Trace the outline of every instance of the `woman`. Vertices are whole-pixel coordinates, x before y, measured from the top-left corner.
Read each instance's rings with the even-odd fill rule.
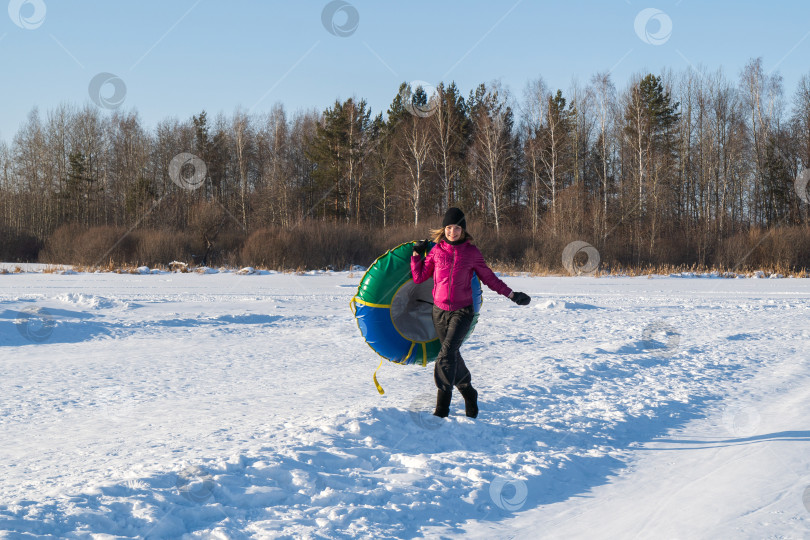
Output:
[[[430,246],[427,239],[415,244],[411,261],[411,269],[414,282],[418,284],[434,277],[433,293],[434,305],[432,314],[434,326],[442,346],[435,363],[434,378],[438,390],[435,416],[448,417],[453,385],[464,396],[466,417],[476,418],[478,414],[477,391],[471,386],[471,375],[459,352],[459,348],[469,329],[474,315],[471,282],[473,272],[492,290],[509,298],[520,305],[528,305],[531,297],[521,292],[513,292],[487,265],[481,253],[472,243],[472,237],[467,233],[465,216],[459,208],[450,207],[443,218],[442,228],[431,231],[435,245],[423,260],[423,256]]]

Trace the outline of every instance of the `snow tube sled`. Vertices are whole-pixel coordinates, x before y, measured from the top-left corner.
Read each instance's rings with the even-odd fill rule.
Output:
[[[410,265],[414,242],[408,242],[391,249],[374,261],[362,278],[356,295],[351,302],[359,328],[368,345],[383,358],[399,364],[418,364],[425,366],[436,359],[441,346],[432,321],[433,298],[432,294],[433,278],[417,285],[413,282]],[[473,274],[472,282],[474,318],[465,340],[472,332],[477,322],[483,296],[480,280]]]

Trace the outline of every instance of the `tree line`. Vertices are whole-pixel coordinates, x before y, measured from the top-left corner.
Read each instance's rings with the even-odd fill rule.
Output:
[[[558,266],[561,246],[575,238],[596,245],[607,264],[633,266],[672,264],[732,267],[766,264],[797,268],[809,265],[807,170],[810,165],[810,74],[803,76],[792,94],[786,95],[779,74],[766,72],[761,59],[751,59],[736,79],[704,68],[636,75],[619,91],[608,73],[597,73],[584,85],[575,82],[566,90],[549,88],[541,78],[530,81],[518,96],[496,82],[478,85],[465,96],[455,84],[401,84],[386,112],[373,113],[364,98],[338,100],[324,111],[310,110],[289,114],[281,103],[264,113],[241,110],[212,118],[204,111],[187,120],[168,118],[147,130],[135,111],[111,111],[65,103],[43,114],[35,107],[9,143],[0,140],[0,229],[4,259],[91,263],[94,258],[154,264],[198,254],[203,260],[248,264],[344,264],[347,248],[363,264],[388,242],[422,237],[449,205],[463,208],[498,258],[521,267]],[[344,231],[331,258],[283,258],[278,250],[307,250],[307,237]],[[79,249],[89,243],[95,246],[84,256]],[[292,234],[296,241],[279,242],[279,237]],[[177,165],[178,155],[194,157]]]

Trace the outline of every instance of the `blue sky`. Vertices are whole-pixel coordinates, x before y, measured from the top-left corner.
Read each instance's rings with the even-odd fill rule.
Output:
[[[44,114],[61,102],[92,103],[88,87],[98,73],[112,73],[126,85],[121,110],[136,110],[148,128],[168,117],[185,119],[202,111],[231,113],[239,106],[248,111],[264,112],[280,101],[289,113],[308,108],[324,109],[338,99],[365,97],[374,113],[386,110],[402,81],[455,81],[465,95],[477,84],[498,79],[519,98],[527,82],[542,76],[550,88],[568,89],[574,77],[583,85],[597,72],[610,70],[616,87],[622,90],[633,73],[683,69],[690,65],[722,69],[734,81],[749,58],[763,56],[765,70],[776,70],[783,76],[786,98],[791,99],[800,76],[810,73],[810,2],[804,0],[776,2],[684,0],[520,1],[414,1],[353,0],[334,5],[325,0],[309,1],[121,0],[111,1],[2,0],[0,15],[0,138],[9,141],[34,105]],[[335,12],[330,29],[322,21],[327,5]],[[102,96],[113,98],[117,87],[107,83],[101,87]],[[649,9],[645,21],[638,33],[635,22],[642,10]]]

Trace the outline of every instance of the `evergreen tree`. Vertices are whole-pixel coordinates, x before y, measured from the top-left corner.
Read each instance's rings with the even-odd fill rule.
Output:
[[[409,114],[407,107],[407,102],[411,95],[411,91],[407,82],[402,82],[397,93],[394,97],[390,106],[387,112],[387,122],[390,130],[393,130],[394,127],[409,116]]]
[[[210,179],[212,175],[212,171],[210,162],[213,143],[210,139],[207,115],[205,109],[199,115],[191,117],[194,128],[194,154],[206,163],[206,179]],[[203,189],[195,190],[196,193],[201,193],[208,189],[206,185]]]
[[[558,230],[558,196],[561,191],[570,184],[571,172],[571,156],[570,149],[571,131],[573,127],[571,119],[574,112],[566,108],[566,99],[562,96],[562,91],[558,89],[555,95],[549,96],[547,100],[545,120],[538,134],[540,149],[540,158],[543,164],[545,173],[543,177],[550,201],[552,231],[556,234]]]
[[[320,196],[316,204],[319,215],[345,220],[360,219],[364,175],[363,164],[368,142],[371,112],[364,99],[357,103],[351,98],[342,103],[338,101],[324,112],[322,122],[318,127],[314,138],[307,151],[308,158],[313,161],[315,168],[312,174]]]
[[[432,118],[433,123],[436,153],[435,164],[442,192],[441,197],[437,202],[437,213],[442,213],[446,208],[454,205],[458,196],[457,187],[465,171],[465,161],[467,149],[470,141],[470,122],[465,101],[454,82],[445,88],[443,82],[437,87],[438,105],[437,111]]]
[[[73,222],[88,225],[89,207],[97,191],[95,178],[91,173],[87,157],[82,152],[71,152],[68,157],[69,165],[62,195],[66,202],[66,213],[65,218],[66,222]]]
[[[647,236],[649,254],[654,250],[656,239],[660,233],[659,224],[665,222],[675,199],[674,192],[677,188],[677,177],[674,168],[677,151],[677,126],[680,116],[678,102],[673,102],[670,92],[664,88],[661,78],[649,74],[631,88],[625,111],[625,139],[630,149],[628,163],[635,171],[632,184],[635,188],[635,203],[630,209],[635,227],[634,238],[636,247],[641,248],[642,236]]]

